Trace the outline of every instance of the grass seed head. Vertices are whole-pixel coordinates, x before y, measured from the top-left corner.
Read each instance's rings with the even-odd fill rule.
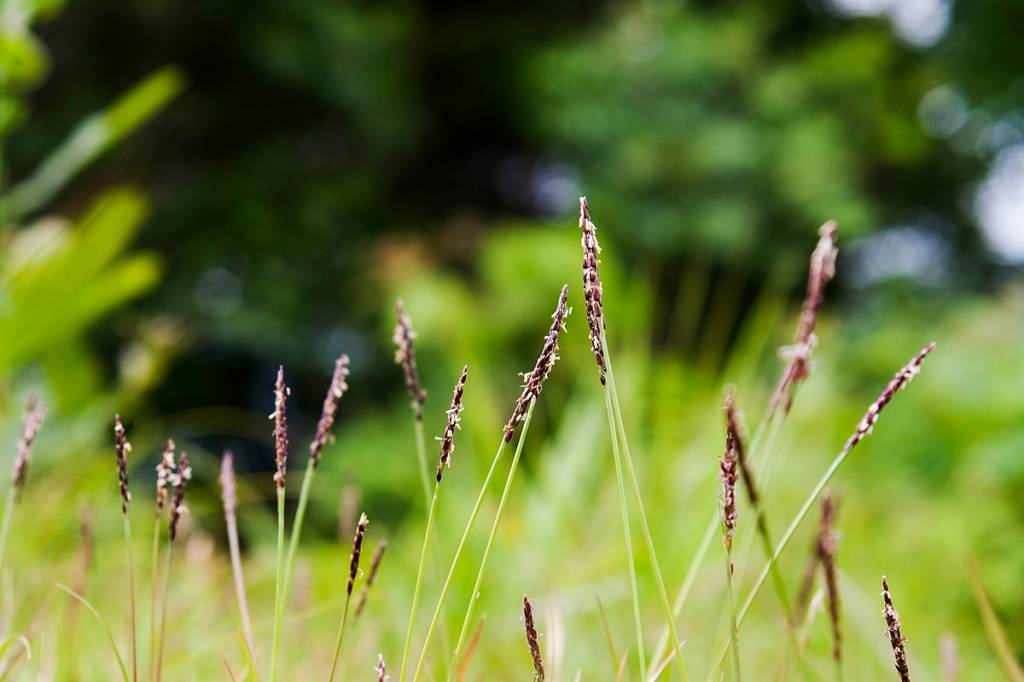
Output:
[[[781,380],[772,397],[768,414],[772,416],[781,404],[785,413],[791,409],[794,387],[809,376],[812,354],[817,344],[815,329],[818,316],[823,303],[826,286],[835,275],[835,265],[838,252],[836,245],[837,223],[828,220],[819,230],[819,239],[810,259],[807,288],[793,345],[784,347],[779,353],[788,361]]]
[[[826,493],[821,497],[821,518],[816,545],[816,554],[821,565],[826,589],[826,593],[833,638],[833,658],[838,663],[841,659],[841,651],[842,637],[840,613],[840,603],[836,567],[836,553],[838,546],[838,534],[834,527],[835,505],[831,496]]]
[[[385,682],[390,678],[386,673],[386,668],[384,660],[382,654],[378,654],[378,661],[374,671],[377,673],[377,678],[378,682]]]
[[[545,678],[545,674],[543,662],[541,656],[537,631],[535,625],[532,605],[527,596],[523,597],[523,612],[524,616],[526,637],[534,667],[534,678],[535,682],[542,682]]]
[[[127,465],[127,456],[131,451],[131,444],[127,441],[125,429],[122,423],[119,415],[115,415],[114,431],[115,441],[115,453],[117,462],[119,490],[120,490],[122,505],[122,513],[127,514],[131,496],[129,489],[129,483]]]
[[[22,424],[22,429],[17,442],[17,451],[14,463],[12,481],[16,496],[20,496],[24,488],[27,476],[27,471],[31,456],[31,451],[45,415],[45,408],[42,403],[34,398],[30,398],[27,404]]]
[[[892,399],[898,391],[907,386],[920,371],[923,361],[935,348],[935,341],[927,345],[904,366],[896,374],[879,396],[869,407],[863,418],[845,445],[844,450],[848,452],[867,436],[871,433],[880,413]]]
[[[182,515],[186,514],[188,510],[184,504],[184,498],[188,481],[192,478],[192,473],[187,454],[182,452],[175,472],[172,479],[174,490],[170,513],[169,530],[169,539],[173,542],[176,537],[178,523]]]
[[[373,556],[367,578],[361,590],[360,597],[355,609],[355,615],[358,617],[362,612],[365,607],[367,601],[369,590],[375,581],[384,554],[388,545],[387,538],[380,540],[377,545]]]
[[[421,421],[427,393],[422,387],[420,381],[413,342],[416,336],[412,328],[411,318],[407,314],[402,299],[397,299],[396,304],[396,314],[397,320],[393,335],[393,340],[396,346],[395,361],[402,366],[405,379],[406,387],[410,395],[412,408],[416,419]]]
[[[288,425],[286,411],[286,403],[291,390],[285,385],[283,366],[279,366],[274,390],[275,400],[274,412],[269,417],[274,421],[275,457],[276,471],[274,475],[274,481],[277,488],[282,490],[285,486],[287,468],[288,448]]]
[[[740,416],[736,407],[734,394],[730,393],[725,397],[724,409],[726,416],[726,448],[734,451],[737,465],[747,491],[748,498],[752,505],[756,505],[759,497],[753,476],[753,472],[747,460],[740,421]]]
[[[441,443],[440,450],[440,458],[436,473],[437,484],[441,482],[444,468],[451,465],[451,457],[454,452],[454,436],[456,429],[460,429],[460,422],[461,414],[464,408],[462,402],[468,371],[468,365],[463,367],[460,377],[454,389],[451,405],[447,413],[447,422],[443,435],[439,439]]]
[[[727,427],[725,447],[720,462],[720,478],[723,486],[722,497],[722,514],[725,548],[731,551],[736,526],[737,514],[735,489],[737,478],[739,453],[738,455],[739,443],[737,435],[731,429]],[[726,406],[727,415],[730,414],[731,401],[727,397]]]
[[[531,402],[540,396],[544,383],[558,359],[558,339],[560,332],[564,331],[565,318],[572,312],[567,306],[568,285],[564,285],[552,317],[552,323],[534,367],[531,371],[522,374],[523,382],[522,392],[517,400],[512,413],[504,428],[504,439],[506,443],[511,442],[515,429],[524,418]]]
[[[175,467],[175,444],[172,439],[168,439],[162,452],[160,461],[156,467],[156,494],[155,499],[156,509],[158,514],[163,510],[166,505],[168,497],[168,490]]]
[[[895,667],[900,676],[901,682],[910,682],[910,676],[905,645],[905,639],[902,634],[901,626],[898,614],[895,610],[886,577],[882,576],[882,582],[883,614],[886,622],[890,643],[894,653]]]
[[[603,386],[606,380],[605,356],[601,338],[601,333],[604,324],[603,313],[603,291],[599,271],[601,249],[596,236],[596,225],[591,221],[587,197],[580,197],[580,216],[579,225],[581,232],[581,243],[583,254],[583,293],[589,330],[590,343],[599,371],[599,380]]]
[[[349,374],[349,357],[344,354],[337,359],[329,388],[323,404],[321,416],[317,426],[316,434],[310,446],[310,456],[315,467],[319,464],[321,451],[326,444],[333,441],[332,429],[334,425],[340,400],[348,388],[347,381]]]
[[[354,537],[352,551],[350,557],[349,575],[347,586],[347,595],[351,596],[356,578],[358,573],[361,551],[366,529],[369,522],[368,518],[364,512],[361,515],[357,525]]]

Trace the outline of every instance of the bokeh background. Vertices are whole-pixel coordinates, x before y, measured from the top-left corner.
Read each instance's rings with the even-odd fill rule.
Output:
[[[273,582],[270,390],[278,363],[288,371],[295,457],[302,458],[337,354],[352,356],[351,386],[316,486],[300,571],[292,644],[320,635],[329,651],[352,510],[367,509],[373,536],[393,539],[377,605],[351,646],[352,665],[368,675],[378,649],[398,659],[423,513],[406,397],[390,343],[394,298],[403,296],[416,325],[430,433],[440,432],[451,384],[464,361],[471,365],[464,433],[439,524],[452,544],[564,281],[580,309],[577,196],[587,193],[602,240],[610,336],[669,583],[678,586],[715,498],[722,389],[735,385],[752,428],[781,368],[775,350],[789,341],[818,224],[840,222],[839,273],[828,294],[815,370],[776,446],[784,453],[768,497],[777,534],[890,374],[929,339],[940,345],[921,378],[899,399],[837,481],[850,679],[889,679],[876,588],[882,572],[892,580],[921,679],[938,679],[940,636],[952,632],[960,650],[962,680],[995,680],[1000,673],[964,567],[971,552],[1016,654],[1024,654],[1024,457],[1024,358],[1024,47],[1024,6],[1013,0],[867,0],[424,3],[108,0],[19,0],[0,10],[0,394],[3,440],[11,457],[25,398],[38,394],[51,408],[14,526],[4,581],[6,634],[40,623],[24,678],[105,679],[111,669],[98,632],[75,633],[62,600],[47,601],[48,585],[76,566],[80,509],[91,510],[98,550],[88,594],[117,626],[124,607],[110,428],[113,412],[124,414],[135,445],[136,515],[147,520],[152,471],[163,438],[173,436],[197,462],[185,575],[176,585],[169,679],[217,679],[223,657],[239,662],[216,481],[219,452],[234,447],[244,475],[242,528],[257,619],[266,625]],[[560,362],[542,402],[481,605],[488,618],[475,673],[508,680],[529,674],[517,611],[522,592],[537,596],[552,665],[566,679],[611,676],[593,594],[601,594],[622,647],[630,642],[628,595],[601,398],[579,313],[571,319]],[[702,671],[721,631],[721,571],[710,561],[684,631],[694,669]],[[758,680],[778,656],[777,615],[767,592],[744,630],[745,657]],[[811,519],[783,563],[796,583],[813,532]],[[296,680],[323,669],[328,650],[293,661]],[[827,629],[821,621],[811,646],[827,676]],[[660,624],[653,585],[646,582],[652,638]],[[760,564],[752,551],[740,585]]]

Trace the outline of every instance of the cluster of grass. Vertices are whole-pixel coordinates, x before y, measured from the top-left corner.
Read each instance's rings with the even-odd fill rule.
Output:
[[[598,269],[600,250],[586,200],[581,200],[580,226],[583,250],[583,303],[599,385],[602,394],[614,472],[614,501],[623,539],[603,527],[593,529],[603,546],[618,545],[627,576],[604,589],[614,602],[629,605],[609,617],[596,601],[607,649],[602,673],[610,679],[678,679],[843,677],[861,669],[843,648],[844,626],[858,633],[870,628],[859,618],[868,600],[862,595],[846,595],[836,567],[842,563],[833,515],[825,511],[805,573],[788,574],[780,560],[836,473],[874,427],[883,409],[916,374],[935,345],[929,344],[895,374],[851,431],[839,453],[815,481],[777,540],[771,529],[783,430],[800,385],[809,378],[817,318],[835,262],[835,226],[827,223],[812,257],[806,298],[793,344],[785,348],[785,370],[748,444],[744,437],[734,394],[727,397],[719,494],[686,511],[707,509],[707,530],[686,549],[686,568],[664,562],[657,550],[673,523],[664,513],[652,514],[624,410],[628,393],[618,384],[608,340],[605,294]],[[521,670],[493,669],[484,654],[479,604],[496,560],[504,583],[518,575],[493,554],[526,553],[543,544],[542,530],[526,522],[519,532],[521,546],[500,546],[502,521],[510,505],[537,506],[535,497],[519,501],[513,495],[532,420],[548,377],[556,367],[569,313],[568,287],[563,287],[535,365],[523,375],[523,388],[498,438],[498,446],[466,519],[439,525],[445,471],[452,465],[464,402],[472,410],[474,396],[467,366],[462,369],[444,420],[437,468],[431,473],[425,437],[425,393],[420,384],[411,323],[400,303],[395,338],[410,398],[425,507],[425,528],[413,558],[394,557],[404,567],[416,565],[408,586],[396,573],[369,591],[384,554],[380,543],[368,571],[361,570],[361,556],[370,521],[365,514],[345,529],[353,535],[346,570],[336,570],[328,588],[335,597],[323,605],[295,597],[299,548],[307,505],[316,491],[316,471],[347,385],[348,358],[338,358],[312,443],[295,509],[288,525],[288,391],[282,367],[274,389],[275,475],[264,483],[276,489],[277,515],[272,607],[267,623],[251,620],[237,525],[240,512],[231,454],[223,456],[221,488],[239,624],[238,647],[217,652],[230,679],[361,679],[368,675],[367,659],[375,661],[378,678],[457,680],[477,673],[484,679],[516,678],[532,671],[536,679],[581,676],[596,665],[566,660],[564,639],[573,637],[553,618],[538,628],[532,602],[523,598],[523,631],[518,634]],[[162,679],[167,659],[175,675],[191,678],[189,652],[167,645],[169,629],[186,627],[170,614],[176,599],[207,600],[207,608],[223,616],[224,594],[197,591],[196,559],[190,559],[188,590],[172,591],[172,558],[190,469],[185,456],[175,465],[173,444],[168,442],[158,470],[156,515],[151,540],[149,607],[144,609],[137,590],[126,433],[118,418],[114,431],[125,550],[120,596],[128,608],[125,638],[117,621],[92,605],[86,594],[92,543],[82,542],[84,557],[72,586],[53,584],[96,617],[109,637],[110,657],[125,680]],[[13,522],[41,412],[34,408],[26,416],[0,534],[0,557]],[[887,630],[893,653],[890,675],[908,680],[915,662],[908,657],[888,586],[872,610],[878,631]],[[26,668],[32,640],[47,621],[49,598],[41,603],[39,625],[9,636],[3,646],[4,676]],[[703,596],[717,605],[718,622],[693,606],[695,586],[716,544],[723,554],[717,587]],[[986,623],[1008,676],[1018,680],[1020,673],[999,622],[975,580]],[[295,631],[307,618],[334,615],[337,631],[332,647],[317,639],[301,645]],[[752,627],[776,630],[773,656],[757,653],[758,668],[749,669],[746,644],[755,615],[763,619]],[[407,616],[372,622],[362,608],[377,597],[392,607],[404,595]],[[811,633],[826,604],[832,641],[824,656]],[[75,680],[84,652],[61,660],[60,677]],[[702,653],[687,644],[686,633],[710,632],[708,651]],[[752,608],[769,579],[777,601],[759,600],[759,615]],[[482,546],[473,532],[482,517],[491,520]],[[89,669],[102,669],[101,651],[89,649]],[[788,586],[807,575],[795,602]],[[512,610],[529,584],[505,600]],[[943,659],[949,675],[957,667],[955,654]],[[857,605],[857,617],[843,615],[842,604]],[[704,456],[699,465],[714,471],[715,460]],[[224,577],[216,570],[208,581],[216,587]],[[188,627],[203,628],[203,618],[192,617]],[[497,491],[491,482],[504,471],[504,482]],[[140,621],[149,624],[149,637],[140,636]],[[201,632],[175,640],[179,643],[203,637]],[[756,541],[763,555],[760,561],[751,552]],[[167,544],[159,562],[165,525]],[[345,638],[360,632],[355,646]]]

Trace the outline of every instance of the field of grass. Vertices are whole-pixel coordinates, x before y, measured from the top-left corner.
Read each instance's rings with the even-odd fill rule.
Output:
[[[473,285],[432,270],[381,266],[380,288],[403,298],[417,335],[418,373],[427,392],[423,408],[426,481],[412,414],[403,401],[350,421],[345,404],[363,390],[356,362],[313,482],[287,600],[275,618],[282,565],[271,462],[253,462],[275,448],[267,415],[217,409],[217,397],[187,413],[153,416],[130,390],[89,400],[89,409],[66,418],[61,395],[40,391],[52,411],[41,427],[21,496],[12,496],[1,575],[4,679],[108,680],[121,678],[115,647],[131,680],[131,595],[115,464],[113,413],[121,412],[133,448],[127,453],[139,678],[158,678],[151,636],[154,576],[168,575],[162,680],[270,679],[275,623],[279,631],[276,680],[327,679],[345,606],[354,526],[362,511],[369,519],[352,595],[355,605],[379,541],[389,544],[362,614],[348,617],[335,680],[375,679],[379,653],[391,679],[523,679],[535,673],[523,621],[523,595],[530,596],[546,679],[639,679],[642,666],[651,676],[666,624],[659,574],[672,601],[695,566],[677,623],[682,652],[658,679],[899,679],[882,611],[881,578],[888,576],[915,680],[1021,680],[1013,657],[1020,654],[1024,518],[1020,513],[1024,401],[1014,378],[1022,375],[1024,291],[1009,285],[997,300],[958,303],[936,317],[912,304],[872,321],[870,305],[838,316],[825,298],[809,378],[796,389],[792,410],[758,429],[786,363],[775,350],[790,343],[800,313],[780,292],[806,276],[806,267],[783,268],[752,304],[744,305],[728,283],[705,281],[666,307],[645,276],[626,278],[608,244],[602,258],[606,361],[614,362],[604,389],[599,381],[581,286],[579,234],[567,225],[554,229],[497,231],[484,246]],[[727,391],[736,397],[769,533],[777,544],[806,500],[809,510],[730,638],[731,624],[767,565],[744,481],[738,477],[731,582],[718,521],[702,562],[694,563],[712,519],[720,519],[726,427],[721,405]],[[857,429],[864,435],[826,488],[837,506],[833,540],[842,665],[836,669],[825,582],[819,570],[809,601],[788,626],[775,577],[793,604],[818,536],[818,502],[807,496]],[[545,333],[558,338],[557,364],[542,363],[526,383],[536,388],[551,370],[525,421],[505,446],[450,580],[450,589],[418,678],[413,674],[449,567],[521,387],[516,372],[533,367]],[[172,559],[166,559],[167,533],[153,563],[154,501],[154,470],[168,436],[190,457],[192,472]],[[252,627],[255,669],[249,664],[228,555],[219,477],[222,441],[234,443],[242,562]],[[318,417],[291,409],[283,538],[287,542]],[[445,467],[426,544],[424,528],[453,385],[464,363],[469,369],[450,468]],[[938,343],[913,384],[893,397],[870,436],[861,419],[895,374],[930,340]],[[26,391],[5,398],[4,433],[13,462]],[[564,281],[571,311],[561,334],[548,318]],[[666,323],[691,351],[648,341]],[[513,455],[520,464],[503,507],[498,504]],[[408,617],[422,562],[417,618]],[[658,561],[648,552],[640,500]],[[411,632],[408,671],[401,673],[407,631]],[[624,549],[624,511],[634,550]],[[329,388],[331,367],[325,367],[320,396]],[[403,384],[403,369],[396,365],[391,381]]]

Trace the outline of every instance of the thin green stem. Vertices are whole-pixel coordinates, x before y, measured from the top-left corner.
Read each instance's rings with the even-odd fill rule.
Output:
[[[420,595],[427,552],[430,544],[431,531],[439,494],[440,481],[434,487],[434,491],[429,505],[425,530],[413,594],[402,657],[400,672],[400,682],[404,682],[406,673],[417,609]]]
[[[123,526],[128,572],[130,606],[131,618],[131,658],[132,678],[133,682],[137,682],[138,678],[137,651],[137,633],[136,604],[133,561],[131,524],[129,515],[126,511],[123,515]]]
[[[158,612],[157,608],[159,568],[159,550],[161,535],[161,517],[158,512],[154,517],[154,523],[151,547],[151,589],[150,622],[149,674],[149,678],[153,680],[156,673],[154,667],[156,658],[155,654],[157,649],[157,622]]]
[[[489,557],[503,512],[509,496],[529,428],[536,401],[535,397],[529,404],[514,454],[486,544],[484,548],[477,574],[460,631],[450,663],[448,671],[448,680],[451,681],[458,666],[460,653],[469,629],[473,614],[474,607],[480,596],[482,583]]]
[[[13,484],[8,487],[4,507],[4,514],[2,522],[0,522],[0,575],[2,573],[5,558],[6,546],[13,519],[17,494]]]
[[[850,447],[846,446],[839,453],[817,483],[805,501],[788,527],[755,581],[748,596],[737,614],[737,628],[741,625],[754,600],[767,578],[774,564],[788,545],[802,522],[822,492],[851,451]],[[728,643],[719,654],[712,668],[712,673],[716,673],[729,649]]]
[[[733,568],[731,552],[727,547],[725,553],[726,585],[729,608],[730,622],[730,640],[733,657],[734,678],[736,682],[740,682],[741,678],[738,639],[738,631],[735,596],[733,581]]]
[[[167,548],[165,555],[164,576],[162,585],[161,604],[160,612],[161,616],[157,649],[156,664],[156,682],[160,682],[162,675],[162,665],[164,650],[168,605],[168,594],[171,575],[173,547],[173,542],[169,542]]]
[[[351,593],[347,593],[343,609],[342,617],[337,637],[330,671],[329,682],[334,682],[337,666],[339,661],[347,623],[351,597]]]
[[[610,391],[605,390],[605,401],[611,435],[620,511],[622,520],[633,609],[634,625],[637,644],[637,651],[640,670],[640,680],[647,681],[646,658],[641,615],[639,604],[639,593],[636,576],[635,561],[632,542],[625,486],[623,478],[621,457],[618,438],[615,428],[613,410]]]
[[[601,337],[607,371],[607,380],[606,391],[611,397],[611,403],[614,407],[614,417],[622,443],[622,453],[625,457],[626,468],[635,495],[641,523],[641,529],[651,562],[674,649],[676,653],[674,658],[683,680],[688,679],[673,611],[668,596],[645,509],[640,488],[624,426],[612,365],[611,357],[608,349],[605,331],[602,326]],[[639,651],[646,664],[646,658],[641,647]]]
[[[292,571],[303,526],[305,513],[315,472],[315,462],[311,456],[307,462],[301,485],[300,494],[290,534],[286,561],[284,570],[283,593],[281,597],[282,609],[286,606],[290,596]]]
[[[283,604],[284,600],[283,589],[284,568],[285,492],[284,487],[277,487],[277,510],[278,524],[275,593],[275,612],[271,656],[271,673],[270,678],[271,682],[275,682],[277,670],[277,654],[279,646],[281,629],[283,617]]]
[[[414,416],[414,423],[417,453],[421,481],[423,489],[425,506],[429,507],[431,503],[432,491],[431,493],[430,472],[426,452],[424,431],[422,420]]]
[[[423,647],[413,675],[414,681],[418,678],[422,671],[431,640],[441,615],[442,609],[453,580],[456,567],[463,551],[468,537],[475,523],[491,480],[495,472],[506,445],[504,438],[502,438],[469,516],[468,520],[458,544],[442,588],[424,640]],[[524,429],[524,433],[528,425],[528,420]]]

